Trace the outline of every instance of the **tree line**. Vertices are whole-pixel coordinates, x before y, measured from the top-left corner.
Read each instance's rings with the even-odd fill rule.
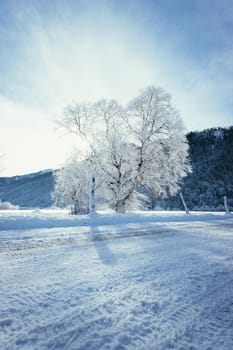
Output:
[[[233,127],[227,128],[213,128],[198,132],[191,132],[187,134],[187,138],[189,145],[189,156],[192,168],[192,173],[189,173],[184,179],[182,189],[184,197],[190,210],[225,210],[224,199],[226,195],[229,208],[232,212],[233,208]],[[166,199],[162,199],[151,196],[151,207],[159,206],[165,209],[180,209],[182,204],[179,196],[176,195]]]

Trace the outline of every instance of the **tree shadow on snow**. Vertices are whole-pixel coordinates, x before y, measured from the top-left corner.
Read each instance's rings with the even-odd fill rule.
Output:
[[[109,248],[107,244],[108,240],[99,230],[97,226],[90,225],[90,232],[91,240],[93,243],[100,259],[102,262],[103,263],[107,265],[115,265],[117,262],[117,260],[115,256]]]

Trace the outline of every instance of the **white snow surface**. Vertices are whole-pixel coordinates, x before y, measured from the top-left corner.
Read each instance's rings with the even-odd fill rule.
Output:
[[[181,212],[140,212],[123,215],[103,212],[93,216],[72,217],[63,211],[14,211],[0,211],[0,349],[9,350],[19,349],[42,350],[46,349],[89,350],[107,349],[122,350],[129,349],[162,350],[172,349],[183,350],[233,350],[233,216],[220,213],[191,213],[190,217]]]

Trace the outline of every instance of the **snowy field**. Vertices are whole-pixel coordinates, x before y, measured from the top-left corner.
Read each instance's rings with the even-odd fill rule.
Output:
[[[17,349],[43,350],[47,349],[86,350],[110,349],[119,350],[129,349],[162,350],[172,349],[183,350],[233,350],[233,216],[220,213],[197,213],[187,216],[180,212],[140,212],[123,216],[100,212],[96,217],[70,217],[67,213],[59,211],[0,211],[0,349],[12,350]]]

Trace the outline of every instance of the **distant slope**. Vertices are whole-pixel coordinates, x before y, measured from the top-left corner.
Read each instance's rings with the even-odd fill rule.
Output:
[[[7,177],[0,177],[0,197],[1,201],[8,201],[21,207],[44,208],[48,207],[52,205],[51,192],[53,191],[54,183],[53,170],[46,170],[35,173],[21,176]]]

